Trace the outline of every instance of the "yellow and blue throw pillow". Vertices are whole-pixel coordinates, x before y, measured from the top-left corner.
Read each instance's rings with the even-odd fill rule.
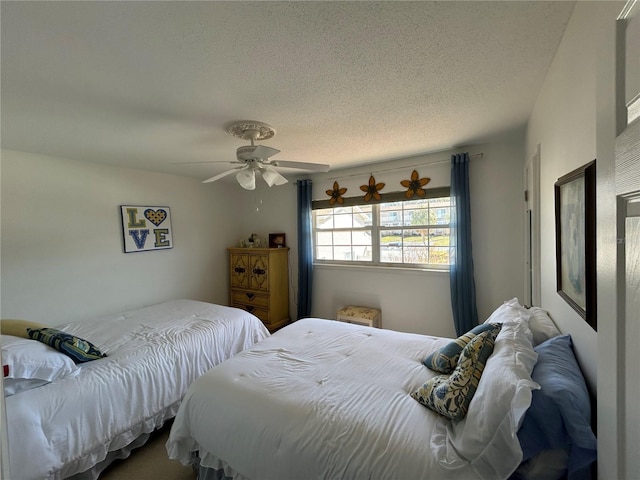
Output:
[[[450,373],[456,368],[460,354],[466,346],[473,338],[482,333],[487,331],[496,330],[496,335],[500,331],[502,324],[500,323],[479,324],[468,332],[462,335],[445,346],[429,355],[422,363],[432,370],[446,374]]]
[[[106,357],[107,355],[103,353],[94,345],[91,342],[53,328],[46,328],[34,329],[28,328],[27,332],[30,338],[41,342],[52,347],[73,359],[75,363],[82,363]]]
[[[496,328],[489,329],[473,337],[463,349],[459,356],[457,364],[451,375],[439,375],[429,380],[416,391],[411,393],[410,396],[425,406],[450,419],[461,420],[466,415],[471,401],[476,391],[486,363],[494,348],[495,340],[500,329],[501,325]]]

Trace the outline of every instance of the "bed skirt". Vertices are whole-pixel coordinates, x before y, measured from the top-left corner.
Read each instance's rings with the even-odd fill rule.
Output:
[[[223,469],[216,469],[202,466],[200,463],[200,459],[197,452],[193,452],[191,464],[193,468],[197,473],[197,480],[234,480],[230,477],[226,476]]]

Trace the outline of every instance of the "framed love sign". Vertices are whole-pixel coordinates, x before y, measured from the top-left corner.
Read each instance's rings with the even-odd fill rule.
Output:
[[[168,249],[173,248],[170,207],[156,206],[144,206],[120,205],[123,236],[124,253],[128,253],[155,250]]]

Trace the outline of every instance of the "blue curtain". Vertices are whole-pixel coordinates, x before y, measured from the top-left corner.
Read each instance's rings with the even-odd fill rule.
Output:
[[[312,183],[310,179],[297,180],[298,230],[298,304],[297,319],[309,317],[311,313],[312,288],[313,278],[313,252],[311,215],[312,207]]]
[[[451,228],[450,275],[451,297],[454,324],[458,335],[462,335],[478,324],[472,251],[469,182],[469,153],[451,155],[451,189],[450,193],[452,201],[451,216]]]

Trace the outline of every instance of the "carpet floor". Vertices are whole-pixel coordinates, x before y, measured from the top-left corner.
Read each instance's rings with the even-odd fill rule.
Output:
[[[117,461],[112,464],[100,475],[99,480],[196,480],[196,472],[189,466],[184,466],[178,461],[169,459],[166,450],[165,445],[169,435],[169,428],[166,427],[154,433],[145,445],[133,451],[127,459]]]

